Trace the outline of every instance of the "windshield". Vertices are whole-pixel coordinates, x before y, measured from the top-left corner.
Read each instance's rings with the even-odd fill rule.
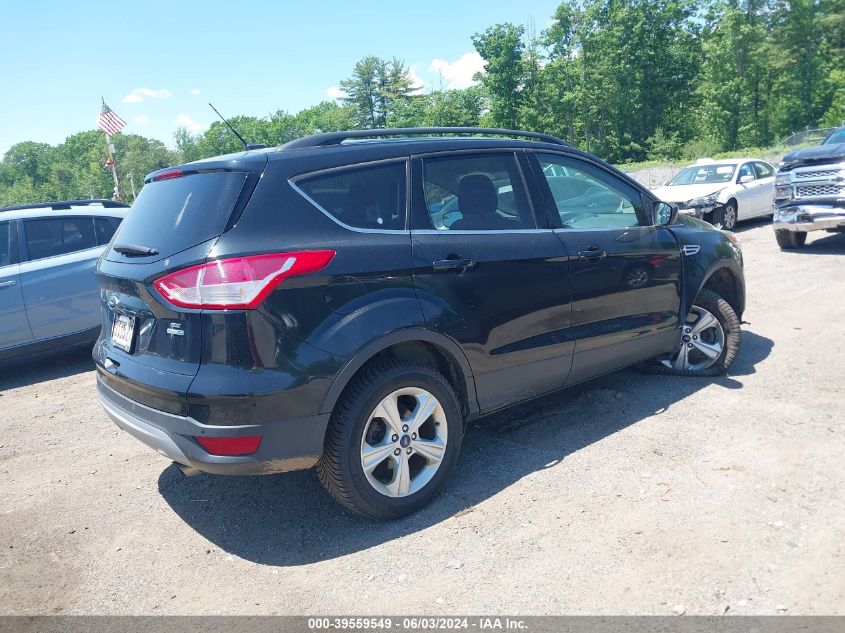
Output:
[[[825,140],[823,144],[825,145],[845,143],[845,129],[840,129],[831,133]]]
[[[706,165],[698,165],[685,168],[667,183],[669,186],[726,183],[731,181],[736,168],[735,164],[708,164]]]

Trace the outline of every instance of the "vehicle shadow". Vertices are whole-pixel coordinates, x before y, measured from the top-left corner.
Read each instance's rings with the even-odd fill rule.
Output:
[[[763,226],[772,224],[772,217],[767,215],[761,217],[745,220],[735,226],[732,230],[732,232],[740,234]],[[772,239],[774,240],[774,235],[772,235]]]
[[[821,237],[813,239],[813,233],[810,233],[806,245],[802,248],[783,252],[792,254],[796,253],[845,255],[845,233],[831,234]]]
[[[445,491],[430,505],[414,515],[392,522],[373,522],[346,511],[324,492],[313,472],[303,471],[272,476],[246,477],[225,477],[203,474],[186,478],[172,465],[162,472],[158,481],[161,496],[190,527],[228,553],[265,565],[296,566],[330,559],[367,549],[441,522],[472,508],[530,473],[562,464],[568,455],[661,411],[712,383],[712,379],[688,379],[648,375],[628,369],[512,408],[471,423],[465,436],[460,460]],[[757,365],[769,355],[774,342],[751,332],[744,332],[743,348],[729,375],[715,381],[729,388],[742,388],[741,377],[755,373]]]
[[[91,353],[93,343],[85,343],[59,350],[38,352],[0,361],[0,392],[69,376],[94,369]]]

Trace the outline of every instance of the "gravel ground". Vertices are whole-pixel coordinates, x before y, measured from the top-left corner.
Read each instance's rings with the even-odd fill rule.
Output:
[[[171,464],[116,428],[94,402],[94,376],[86,350],[0,365],[0,498],[0,612],[16,614],[394,614],[417,613],[624,614],[845,614],[845,446],[844,439],[845,330],[840,316],[845,305],[845,235],[815,237],[805,251],[778,252],[770,226],[758,223],[739,227],[746,259],[749,296],[742,350],[729,376],[717,379],[681,379],[622,372],[479,421],[468,431],[460,464],[442,497],[419,514],[394,523],[374,524],[346,513],[325,495],[312,472],[254,478],[182,477]]]

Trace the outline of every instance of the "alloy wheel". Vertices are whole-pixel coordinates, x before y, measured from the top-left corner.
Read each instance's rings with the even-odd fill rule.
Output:
[[[448,438],[448,426],[445,413],[439,401],[429,392],[421,388],[409,387],[392,392],[377,405],[370,415],[361,440],[360,452],[361,466],[369,484],[378,492],[389,497],[405,497],[413,494],[425,487],[439,469],[445,455]]]
[[[699,306],[693,306],[681,331],[680,349],[671,357],[660,360],[663,365],[672,369],[686,371],[696,371],[706,369],[716,363],[722,354],[725,344],[725,333],[721,323],[711,312]]]

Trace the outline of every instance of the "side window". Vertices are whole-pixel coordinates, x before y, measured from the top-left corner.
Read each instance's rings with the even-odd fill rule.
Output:
[[[97,246],[93,218],[81,218],[66,218],[25,220],[24,223],[29,259],[33,260],[76,252]]]
[[[11,255],[10,222],[0,222],[0,267],[10,265],[12,260]]]
[[[100,245],[104,245],[108,244],[119,226],[122,218],[108,217],[96,217],[94,220],[97,236],[97,243]]]
[[[754,170],[758,179],[767,178],[773,176],[773,169],[768,165],[764,163],[760,162],[754,162]]]
[[[439,230],[506,230],[535,229],[536,225],[522,183],[521,175],[515,157],[512,153],[495,154],[471,154],[425,159],[423,165],[425,202],[432,228]]]
[[[752,179],[754,179],[754,172],[751,163],[744,163],[738,172],[737,183],[741,179],[746,176],[751,176]]]
[[[339,221],[351,227],[366,229],[404,230],[406,215],[406,162],[401,162],[345,169],[298,180],[296,184],[302,191],[326,212]]]
[[[598,168],[575,159],[549,154],[538,154],[537,157],[563,228],[608,229],[618,229],[636,226],[646,226],[651,224],[644,210],[639,192],[625,182]]]

